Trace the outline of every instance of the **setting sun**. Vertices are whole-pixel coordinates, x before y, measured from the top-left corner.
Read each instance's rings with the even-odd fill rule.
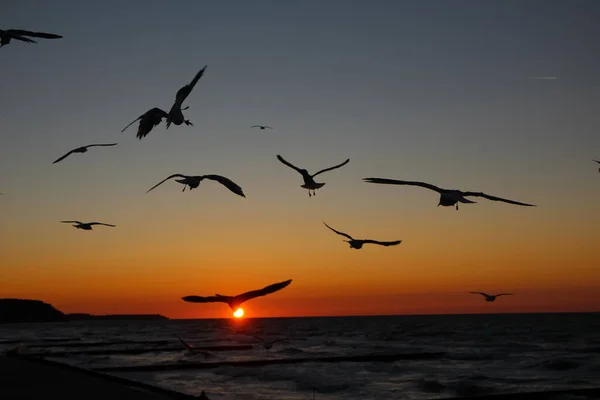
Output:
[[[233,314],[233,315],[235,318],[239,318],[243,317],[244,313],[244,310],[242,308],[238,308]]]

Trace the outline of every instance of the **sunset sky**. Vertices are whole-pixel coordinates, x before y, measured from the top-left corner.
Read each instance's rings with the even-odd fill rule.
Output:
[[[294,282],[281,292],[245,303],[247,317],[328,315],[564,311],[600,311],[600,166],[591,160],[600,158],[600,60],[598,53],[600,2],[592,1],[304,0],[152,1],[4,0],[0,17],[0,29],[21,29],[61,34],[65,38],[31,44],[15,41],[0,49],[0,195],[0,297],[32,298],[48,302],[64,312],[115,313],[158,313],[173,318],[230,317],[226,304],[194,304],[181,301],[185,295],[237,294],[291,278]],[[169,110],[178,91],[206,64],[206,72],[184,104],[194,127],[160,125],[141,141],[136,138],[137,123],[122,134],[120,129],[154,106]],[[364,176],[431,182],[441,187],[477,191],[539,205],[534,209],[478,199],[476,204],[437,208],[439,195],[424,188],[365,184]],[[244,188],[245,199],[208,180],[190,193],[172,180],[145,195],[145,191],[172,173],[225,175]],[[317,177],[327,184],[310,199],[298,173],[278,162],[277,154],[312,173],[350,158],[350,164]],[[321,222],[359,238],[404,241],[396,247],[367,246],[355,251]],[[88,144],[119,142],[117,146],[72,155],[54,166],[51,162],[71,149]],[[99,221],[118,225],[83,232],[59,220]],[[514,292],[491,303],[465,291]],[[273,126],[274,130],[249,129],[255,123]],[[555,76],[555,80],[537,80],[536,76]]]

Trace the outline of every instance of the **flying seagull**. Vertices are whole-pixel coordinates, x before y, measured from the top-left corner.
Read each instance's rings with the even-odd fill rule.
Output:
[[[122,129],[121,134],[130,126],[139,120],[140,122],[138,127],[138,131],[136,137],[140,140],[149,134],[152,129],[161,123],[163,118],[168,118],[168,114],[160,108],[155,107],[145,113],[133,121],[124,128]]]
[[[594,161],[600,164],[600,161],[596,160],[592,160]],[[600,167],[599,170],[600,172]]]
[[[146,193],[152,190],[171,178],[179,177],[183,179],[178,179],[175,181],[184,185],[183,192],[189,186],[190,190],[197,188],[200,184],[202,180],[207,179],[219,182],[226,187],[231,191],[239,196],[246,197],[242,190],[242,188],[229,179],[225,177],[218,175],[189,176],[181,174],[173,174],[149,189]]]
[[[464,192],[459,190],[447,189],[443,189],[431,184],[421,182],[397,180],[382,178],[363,178],[364,181],[371,183],[401,185],[410,185],[423,187],[440,193],[440,200],[437,206],[455,206],[458,211],[458,203],[477,203],[473,201],[464,198],[469,196],[482,197],[494,201],[499,201],[517,205],[534,207],[535,205],[514,201],[493,196],[480,192]]]
[[[267,340],[257,335],[249,335],[260,341],[265,349],[266,350],[270,350],[273,346],[276,343],[281,342],[287,340],[284,338],[280,338],[272,340]]]
[[[0,29],[0,47],[1,47],[10,43],[12,39],[19,40],[24,42],[33,43],[37,43],[37,42],[25,36],[49,39],[57,39],[63,37],[60,35],[46,33],[12,29],[4,30]]]
[[[114,146],[118,144],[119,143],[113,143],[109,144],[93,144],[77,148],[70,151],[52,163],[57,163],[69,156],[70,154],[75,153],[84,153],[88,151],[88,148],[92,147],[101,146]]]
[[[205,358],[209,358],[214,356],[209,352],[200,350],[184,341],[181,337],[177,337],[186,350],[185,355],[190,357],[195,356],[199,354],[202,354]]]
[[[325,226],[337,234],[345,237],[351,240],[345,240],[345,242],[349,243],[350,247],[356,249],[361,249],[364,244],[376,244],[384,246],[391,246],[400,244],[402,242],[401,240],[393,241],[378,241],[367,239],[355,239],[349,235],[345,233],[336,230],[331,227],[324,222]]]
[[[485,297],[485,301],[489,302],[493,302],[495,301],[497,297],[505,295],[513,295],[513,293],[502,293],[495,295],[491,295],[481,292],[469,292],[467,293],[476,294],[480,294]]]
[[[339,168],[345,165],[350,161],[349,158],[342,163],[332,167],[324,169],[319,171],[314,174],[310,175],[306,169],[301,169],[293,165],[284,159],[279,155],[277,155],[278,160],[284,164],[300,173],[303,177],[304,183],[301,187],[307,189],[308,189],[309,197],[311,196],[311,192],[312,190],[312,195],[316,195],[316,190],[324,186],[326,183],[319,183],[315,182],[313,178],[318,175],[325,172],[335,169]]]
[[[209,296],[205,297],[201,296],[188,296],[182,297],[182,300],[188,302],[201,303],[220,302],[228,304],[230,308],[234,311],[245,302],[254,298],[267,295],[278,291],[288,286],[292,282],[292,278],[288,280],[270,285],[258,290],[251,291],[235,296],[229,296],[217,294],[213,296]]]
[[[184,123],[189,126],[193,126],[190,120],[186,120],[181,110],[186,110],[188,107],[181,109],[182,104],[190,94],[195,86],[206,70],[207,66],[205,65],[196,75],[190,83],[180,88],[176,94],[176,98],[174,103],[168,114],[166,125],[167,129],[172,123],[176,125],[180,125]]]
[[[109,224],[97,222],[91,222],[85,223],[78,221],[61,221],[59,222],[66,223],[71,223],[76,224],[73,227],[84,230],[92,230],[92,226],[95,225],[102,225],[110,227],[115,227],[116,225]]]
[[[251,128],[261,128],[259,129],[263,130],[267,128],[269,129],[273,129],[272,127],[264,125],[253,125],[255,126],[251,126]]]

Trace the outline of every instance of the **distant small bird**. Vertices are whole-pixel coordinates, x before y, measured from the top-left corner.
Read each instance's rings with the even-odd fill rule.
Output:
[[[270,285],[258,290],[251,291],[235,296],[229,296],[217,294],[214,296],[209,296],[205,297],[201,296],[188,296],[182,297],[182,300],[188,302],[201,303],[220,302],[228,304],[232,311],[234,311],[245,302],[252,299],[270,294],[281,290],[289,285],[292,281],[292,279]]]
[[[485,297],[485,301],[489,302],[493,302],[495,301],[497,297],[507,295],[513,295],[513,293],[502,293],[495,295],[491,295],[481,292],[469,292],[467,293],[475,294],[479,294]]]
[[[272,127],[264,125],[253,125],[255,126],[251,126],[251,128],[261,128],[259,129],[263,130],[267,128],[269,129],[273,129]]]
[[[26,37],[27,36],[49,39],[55,39],[62,38],[62,36],[54,34],[39,32],[35,32],[23,30],[19,30],[13,29],[4,30],[0,29],[0,48],[10,43],[12,39],[18,40],[30,43],[38,43],[33,40]]]
[[[458,203],[477,203],[465,198],[467,196],[473,196],[482,197],[494,201],[499,201],[517,205],[535,207],[535,205],[514,201],[492,196],[481,192],[464,192],[459,190],[447,189],[443,189],[431,184],[420,182],[396,180],[383,178],[363,178],[364,181],[371,183],[401,185],[410,185],[423,187],[440,193],[440,200],[437,206],[456,206],[456,210],[458,210]]]
[[[57,163],[69,156],[70,154],[75,153],[84,153],[88,151],[88,148],[92,147],[101,146],[114,146],[118,144],[119,143],[113,143],[109,144],[93,144],[77,148],[70,151],[52,163]]]
[[[149,134],[152,129],[157,126],[161,123],[163,118],[168,118],[168,114],[160,108],[155,107],[145,113],[133,121],[124,128],[121,132],[122,133],[130,126],[137,121],[140,120],[136,137],[140,140]]]
[[[350,247],[356,249],[361,249],[364,244],[375,244],[385,246],[391,246],[400,244],[402,242],[401,240],[393,241],[382,241],[355,239],[349,235],[345,233],[336,230],[331,227],[324,222],[325,226],[337,234],[346,237],[351,240],[343,240],[348,243],[349,243]]]
[[[175,181],[184,185],[183,192],[189,186],[190,190],[197,188],[200,184],[202,180],[207,179],[219,182],[226,187],[232,192],[242,197],[246,197],[242,190],[242,188],[229,179],[225,177],[218,175],[189,176],[181,174],[173,174],[149,189],[146,193],[152,190],[168,180],[176,177],[180,177],[183,179],[178,179]]]
[[[92,226],[95,225],[102,225],[110,227],[116,227],[116,225],[109,224],[97,222],[91,222],[85,223],[78,221],[61,221],[59,222],[66,223],[71,223],[76,224],[73,227],[84,230],[92,230]]]
[[[182,104],[190,94],[199,80],[203,75],[208,65],[205,65],[196,75],[190,83],[180,88],[176,94],[176,99],[173,105],[168,114],[166,125],[167,129],[172,123],[176,125],[180,125],[184,123],[189,126],[193,126],[190,120],[186,120],[182,112],[184,110],[188,108],[181,109]]]
[[[310,175],[306,169],[301,169],[295,166],[284,159],[279,155],[277,155],[278,160],[284,164],[300,173],[302,176],[305,184],[300,186],[303,188],[308,189],[309,197],[311,196],[311,192],[312,190],[312,195],[316,195],[316,190],[324,186],[326,183],[319,183],[315,182],[313,178],[322,173],[339,168],[345,165],[350,161],[349,158],[342,163],[338,165],[328,168],[319,171],[314,174]]]
[[[600,161],[596,160],[592,160],[594,161],[600,164]],[[600,167],[599,170],[600,172]]]
[[[214,356],[210,353],[210,352],[197,349],[195,346],[191,345],[186,342],[180,337],[178,337],[179,340],[186,350],[185,355],[189,357],[191,357],[195,356],[199,354],[203,355],[206,358],[210,358]]]
[[[270,350],[273,346],[276,342],[277,343],[287,340],[284,338],[280,338],[272,340],[267,340],[257,335],[250,334],[252,335],[249,335],[255,338],[260,341],[265,349],[266,350]]]

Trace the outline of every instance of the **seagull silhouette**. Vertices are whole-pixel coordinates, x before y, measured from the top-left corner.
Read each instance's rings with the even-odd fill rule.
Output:
[[[202,180],[207,179],[219,182],[226,187],[232,192],[242,197],[246,197],[242,190],[242,188],[229,179],[225,177],[218,175],[213,175],[189,176],[181,174],[173,174],[149,189],[146,193],[154,189],[166,181],[173,178],[178,177],[183,178],[175,181],[184,185],[183,192],[189,186],[190,190],[197,188],[200,184]]]
[[[255,126],[251,126],[251,128],[261,128],[259,129],[263,130],[267,128],[269,129],[273,129],[272,127],[264,125],[253,125]]]
[[[190,83],[180,88],[176,94],[176,98],[174,103],[168,114],[166,125],[167,129],[172,123],[176,125],[180,125],[184,123],[189,126],[193,126],[190,120],[186,120],[181,110],[186,110],[188,107],[181,109],[182,104],[190,94],[199,80],[203,75],[207,67],[206,64],[196,75]]]
[[[265,349],[266,350],[270,350],[273,346],[276,343],[281,342],[287,340],[284,338],[280,338],[272,340],[267,340],[257,335],[251,334],[249,335],[253,337],[260,341]]]
[[[88,151],[88,148],[92,147],[101,146],[114,146],[118,144],[119,143],[113,143],[109,144],[93,144],[77,148],[70,151],[52,163],[57,163],[69,156],[70,154],[75,153],[84,153]]]
[[[187,302],[202,303],[220,302],[228,304],[231,310],[234,311],[245,302],[252,299],[270,294],[281,290],[289,285],[292,281],[292,279],[270,285],[258,290],[251,291],[235,296],[229,296],[217,294],[214,296],[209,296],[205,297],[201,296],[188,296],[182,297],[182,300]]]
[[[371,183],[401,185],[410,185],[423,187],[440,193],[440,200],[437,206],[455,206],[458,211],[458,203],[475,203],[477,202],[466,199],[467,196],[482,197],[494,201],[499,201],[517,205],[535,207],[534,205],[501,198],[493,196],[480,192],[466,192],[458,190],[448,189],[443,189],[431,184],[421,182],[397,180],[382,178],[363,178],[364,181]]]
[[[137,121],[140,120],[136,137],[140,140],[149,134],[152,129],[161,123],[163,118],[168,118],[168,114],[160,108],[155,107],[151,109],[133,121],[124,128],[122,129],[121,133],[123,133],[126,129]]]
[[[467,293],[475,294],[479,294],[485,297],[485,301],[489,302],[493,302],[495,301],[497,297],[507,295],[513,295],[513,293],[502,293],[495,295],[491,295],[481,292],[469,292]]]
[[[596,160],[592,160],[594,161],[600,164],[600,161]],[[600,172],[600,167],[599,170]]]
[[[4,30],[0,29],[0,48],[10,43],[12,39],[19,40],[24,42],[33,43],[37,43],[37,42],[25,36],[49,39],[55,39],[62,38],[62,36],[54,34],[39,32],[35,32],[23,30],[19,30],[13,29]]]
[[[312,190],[312,195],[316,195],[316,190],[324,186],[326,183],[319,183],[315,182],[313,178],[322,173],[339,168],[347,164],[350,160],[349,158],[342,163],[332,167],[321,170],[312,175],[308,173],[307,169],[301,169],[295,166],[284,159],[279,155],[277,155],[278,160],[284,164],[300,173],[302,176],[305,184],[300,186],[303,188],[308,189],[309,197],[311,196],[311,192]]]
[[[73,227],[84,230],[92,230],[92,226],[95,225],[102,225],[110,227],[116,227],[116,225],[109,224],[97,222],[91,222],[85,223],[78,221],[59,221],[62,223],[71,223],[76,224]]]
[[[402,242],[401,240],[393,241],[378,241],[367,239],[366,240],[360,239],[355,239],[349,235],[345,233],[336,230],[328,225],[323,221],[324,225],[337,234],[346,237],[351,240],[345,240],[345,242],[349,243],[350,247],[356,249],[361,249],[364,244],[375,244],[385,246],[391,246],[400,244]]]
[[[185,355],[191,357],[200,354],[207,358],[213,357],[213,355],[209,352],[200,350],[184,341],[181,337],[177,337],[186,350]]]

